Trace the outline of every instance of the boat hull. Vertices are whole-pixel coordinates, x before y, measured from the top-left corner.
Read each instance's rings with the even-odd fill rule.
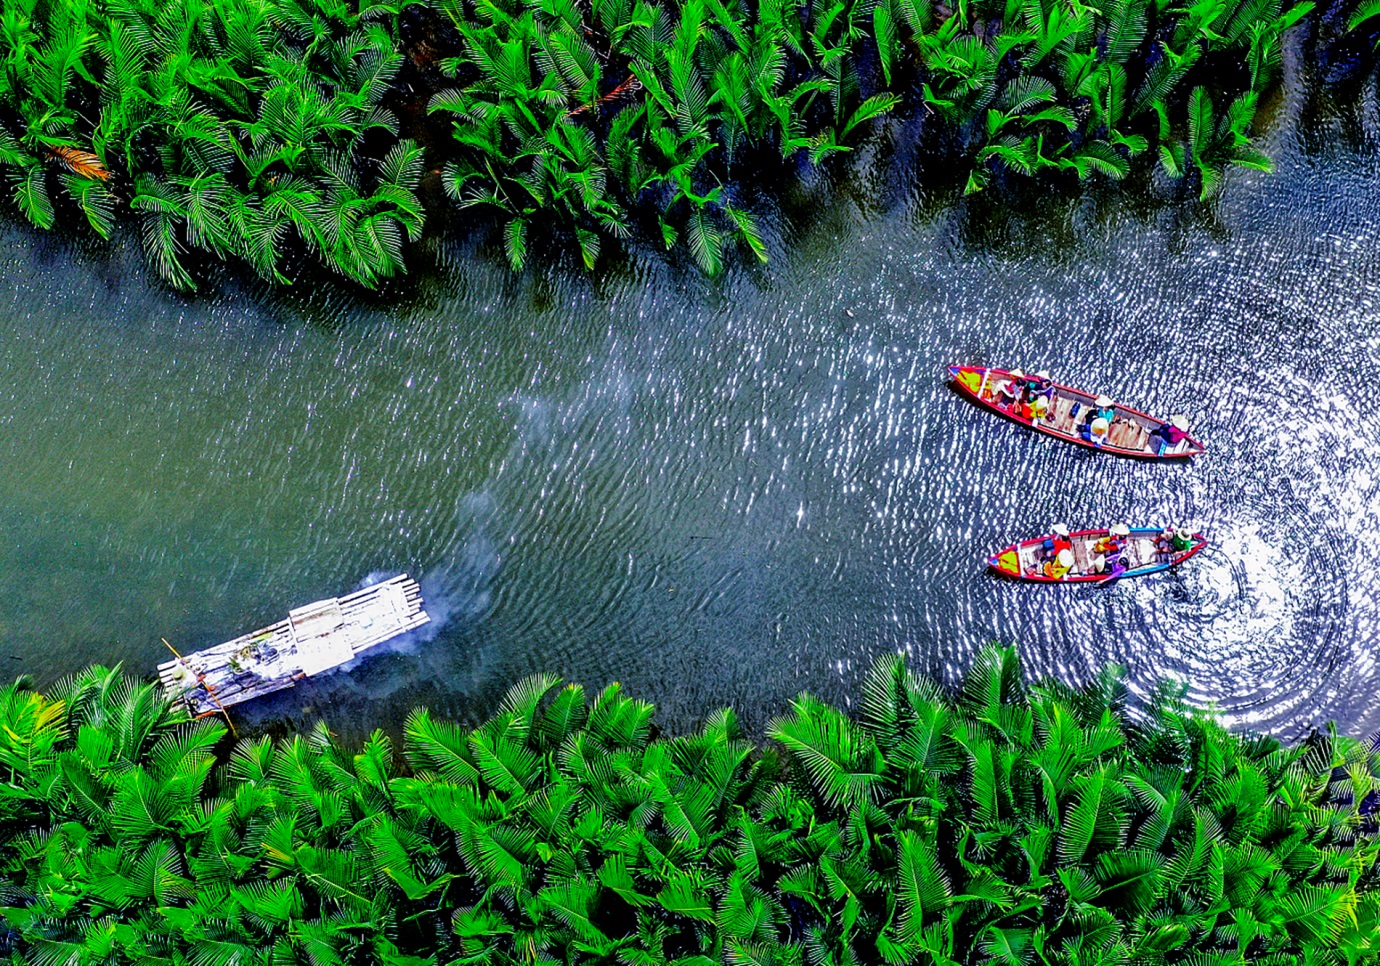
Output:
[[[1154,433],[1165,421],[1119,403],[1114,404],[1116,419],[1106,441],[1099,443],[1080,434],[1081,418],[1097,397],[1094,393],[1054,383],[1055,402],[1050,411],[1050,419],[1028,418],[997,401],[994,396],[996,389],[1014,378],[1009,370],[982,367],[953,365],[948,367],[948,373],[956,390],[984,408],[1022,426],[1075,445],[1128,458],[1150,460],[1184,460],[1201,454],[1207,449],[1202,442],[1189,435],[1173,447],[1158,445]]]
[[[1061,577],[1047,576],[1039,567],[1044,561],[1042,548],[1046,541],[1054,540],[1054,534],[1037,537],[1011,545],[988,559],[988,566],[997,574],[1011,579],[1050,584],[1083,583],[1101,583],[1109,580],[1143,576],[1168,570],[1183,563],[1206,547],[1209,542],[1199,534],[1193,534],[1194,543],[1185,550],[1167,553],[1155,547],[1155,539],[1161,532],[1159,528],[1132,528],[1122,555],[1124,569],[1119,572],[1094,573],[1091,564],[1096,555],[1095,544],[1109,534],[1107,529],[1072,531],[1068,537],[1075,554],[1075,565],[1068,575]]]

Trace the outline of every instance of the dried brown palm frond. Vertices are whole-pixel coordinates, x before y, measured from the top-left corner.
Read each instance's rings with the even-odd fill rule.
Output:
[[[80,176],[105,181],[109,180],[111,173],[96,154],[73,147],[62,145],[50,145],[47,149],[51,157],[68,170]]]
[[[631,76],[620,84],[609,93],[600,98],[598,105],[603,106],[619,99],[632,96],[642,89],[642,83],[636,76]],[[564,117],[569,118],[578,115],[589,108],[591,104],[585,104],[567,113]]]

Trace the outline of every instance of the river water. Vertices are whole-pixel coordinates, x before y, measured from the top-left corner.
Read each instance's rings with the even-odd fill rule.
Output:
[[[599,688],[613,681],[661,706],[661,721],[676,729],[729,702],[757,729],[802,688],[846,703],[875,654],[902,650],[916,667],[954,681],[987,641],[1019,643],[1030,670],[1078,682],[1109,661],[1127,664],[1137,690],[1170,675],[1239,724],[1293,736],[1332,717],[1354,734],[1379,728],[1380,550],[1380,185],[1374,153],[1282,126],[1274,137],[1277,172],[1235,174],[1218,205],[1164,204],[1113,187],[1001,206],[999,197],[936,205],[918,194],[889,199],[865,178],[809,185],[775,224],[770,267],[737,266],[719,283],[636,252],[595,278],[557,268],[517,276],[461,243],[433,243],[439,273],[367,305],[332,287],[280,296],[225,278],[191,301],[158,289],[129,249],[99,255],[10,228],[0,244],[0,668],[47,681],[96,660],[144,673],[166,657],[161,636],[190,651],[280,618],[288,608],[403,569],[422,578],[436,621],[425,638],[244,709],[250,723],[301,723],[322,714],[344,731],[395,724],[416,703],[474,721],[519,677],[544,670]],[[956,360],[1039,368],[1159,414],[1185,410],[1211,451],[1193,465],[1143,466],[1060,445],[989,417],[944,387],[943,366]],[[1101,588],[1032,587],[997,581],[982,569],[989,552],[1059,521],[1088,526],[1118,521],[1200,527],[1214,544],[1179,571]]]

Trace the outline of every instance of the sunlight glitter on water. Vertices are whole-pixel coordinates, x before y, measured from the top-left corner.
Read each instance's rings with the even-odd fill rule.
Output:
[[[923,217],[899,208],[865,215],[820,201],[793,246],[766,269],[740,268],[710,285],[650,257],[595,279],[540,269],[518,278],[461,250],[440,252],[456,276],[372,307],[330,291],[270,298],[230,286],[195,303],[173,300],[134,269],[118,276],[12,233],[0,290],[0,516],[10,553],[0,564],[0,640],[14,668],[54,676],[95,658],[145,669],[161,658],[160,634],[194,649],[278,617],[285,608],[351,587],[374,569],[426,575],[427,594],[450,612],[434,639],[278,696],[245,714],[263,721],[328,714],[338,727],[396,721],[417,702],[475,719],[519,676],[547,670],[598,688],[613,680],[658,703],[669,727],[686,727],[714,706],[733,702],[758,727],[800,688],[843,702],[878,653],[905,652],[917,668],[955,680],[987,641],[1020,643],[1031,670],[1080,681],[1110,660],[1128,665],[1138,693],[1162,676],[1191,681],[1191,696],[1241,722],[1291,735],[1333,716],[1356,733],[1380,728],[1376,548],[1380,548],[1380,423],[1376,423],[1380,194],[1369,159],[1343,153],[1328,159],[1284,157],[1274,177],[1232,184],[1218,210],[1171,205],[1146,213],[1095,191],[1031,211],[993,211],[981,197]],[[966,404],[943,384],[943,366],[956,361],[1043,367],[1156,413],[1187,412],[1211,449],[1191,467],[1130,464],[1035,437]],[[987,553],[1054,524],[1103,525],[1114,520],[1201,528],[1214,545],[1175,572],[1102,588],[1033,588],[992,579],[982,568]]]

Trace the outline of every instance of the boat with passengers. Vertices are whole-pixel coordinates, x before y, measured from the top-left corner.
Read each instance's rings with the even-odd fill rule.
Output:
[[[1207,447],[1188,432],[1188,420],[1180,414],[1162,420],[1101,395],[1051,382],[1045,372],[1031,377],[1021,370],[955,365],[947,367],[954,386],[981,406],[1019,424],[1067,442],[1120,456],[1147,459],[1184,459],[1202,454]]]
[[[1162,572],[1182,564],[1209,544],[1206,538],[1187,528],[1130,527],[1122,523],[1108,528],[1071,531],[1061,523],[1049,534],[1013,544],[989,558],[989,567],[1001,575],[1015,579],[1047,583],[1095,583]]]

